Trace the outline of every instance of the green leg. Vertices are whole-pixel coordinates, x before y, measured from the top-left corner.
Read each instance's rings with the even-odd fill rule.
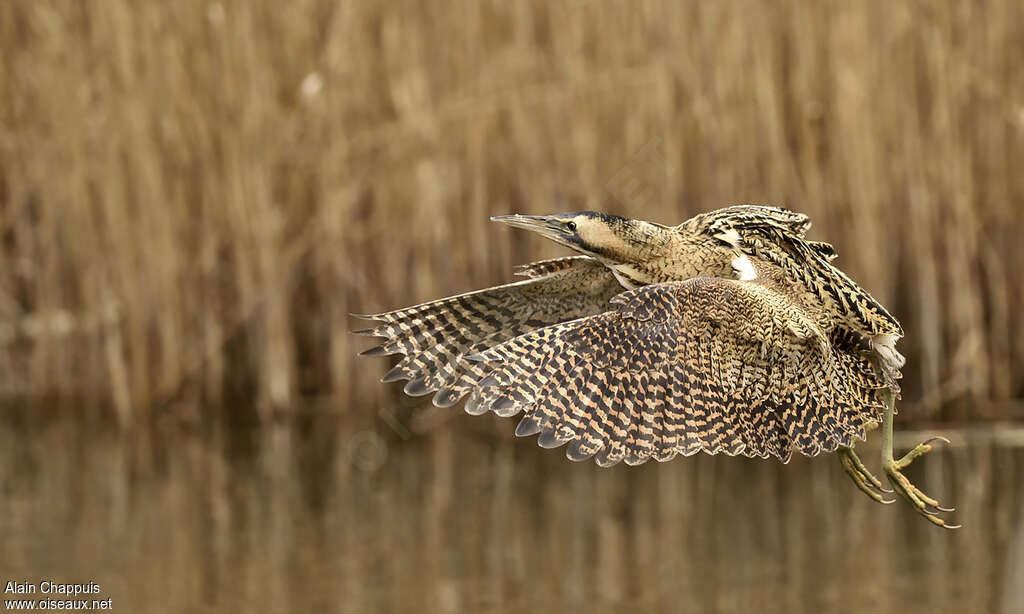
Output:
[[[896,492],[913,506],[918,513],[937,526],[952,529],[961,526],[948,524],[933,511],[929,507],[942,512],[950,512],[954,509],[941,507],[936,500],[926,495],[900,472],[917,458],[931,451],[933,442],[939,440],[949,443],[944,437],[933,437],[918,445],[899,460],[894,459],[893,448],[893,423],[895,396],[892,392],[888,392],[886,405],[884,410],[882,428],[882,465],[888,480]]]

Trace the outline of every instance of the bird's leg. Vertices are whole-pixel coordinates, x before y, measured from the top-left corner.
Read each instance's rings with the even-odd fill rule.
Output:
[[[890,493],[894,491],[884,488],[880,480],[868,470],[853,449],[852,445],[848,447],[840,447],[838,453],[841,464],[844,470],[850,477],[858,488],[876,502],[884,504],[894,503],[895,499],[886,499],[882,493]]]
[[[882,465],[888,480],[896,492],[912,505],[919,514],[937,526],[953,529],[961,526],[948,524],[928,507],[944,512],[950,512],[954,509],[941,507],[936,500],[928,496],[911,482],[900,472],[917,458],[931,451],[933,442],[939,440],[949,443],[947,439],[940,437],[934,437],[924,441],[898,460],[894,459],[893,450],[893,423],[895,395],[891,390],[887,392],[888,397],[883,416]]]

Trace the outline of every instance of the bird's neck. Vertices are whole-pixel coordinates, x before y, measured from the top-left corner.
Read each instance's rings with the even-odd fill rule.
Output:
[[[637,240],[628,242],[628,248],[613,253],[609,252],[603,260],[624,287],[631,288],[657,283],[686,280],[695,277],[734,277],[732,262],[735,257],[735,250],[717,245],[705,238],[682,232],[678,229],[648,223],[632,236]]]

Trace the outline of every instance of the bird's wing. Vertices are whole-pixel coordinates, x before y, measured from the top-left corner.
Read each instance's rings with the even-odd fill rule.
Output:
[[[611,308],[608,301],[623,289],[604,265],[589,257],[568,257],[526,265],[519,273],[530,279],[434,301],[390,312],[360,317],[378,322],[376,326],[355,333],[384,338],[382,345],[366,350],[363,355],[404,354],[403,359],[382,378],[385,382],[407,379],[405,392],[411,395],[421,395],[436,391],[433,401],[439,407],[451,406],[469,392],[485,372],[483,365],[465,360],[466,355],[476,353],[537,328],[605,311]]]
[[[882,382],[863,358],[832,347],[817,325],[795,301],[756,282],[708,278],[641,287],[613,298],[614,311],[534,330],[471,358],[490,369],[466,404],[469,413],[525,414],[515,432],[521,436],[539,434],[538,443],[545,448],[569,443],[566,453],[573,461],[595,456],[598,465],[638,464],[652,458],[662,461],[700,451],[788,459],[794,449],[811,456],[864,438],[866,424],[879,418]]]

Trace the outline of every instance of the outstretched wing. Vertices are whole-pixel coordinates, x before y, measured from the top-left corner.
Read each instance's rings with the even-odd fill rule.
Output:
[[[595,456],[598,465],[639,464],[653,458],[662,461],[700,451],[764,457],[771,455],[787,462],[793,449],[812,456],[864,437],[866,423],[880,418],[882,382],[863,357],[831,346],[826,335],[796,302],[756,282],[697,277],[686,281],[647,286],[621,294],[612,300],[617,310],[536,330],[472,357],[490,370],[466,404],[469,413],[525,414],[515,432],[521,436],[539,434],[538,443],[545,448],[569,443],[566,453],[573,461]]]
[[[452,406],[468,393],[485,373],[484,365],[465,360],[466,355],[473,354],[540,327],[610,310],[609,299],[623,290],[610,271],[596,260],[588,257],[569,257],[538,262],[522,267],[519,273],[529,279],[384,313],[359,317],[380,322],[376,327],[355,333],[385,338],[383,344],[365,351],[361,355],[404,354],[404,358],[381,379],[385,382],[409,379],[404,389],[408,395],[423,395],[437,390],[432,402],[439,407]]]

